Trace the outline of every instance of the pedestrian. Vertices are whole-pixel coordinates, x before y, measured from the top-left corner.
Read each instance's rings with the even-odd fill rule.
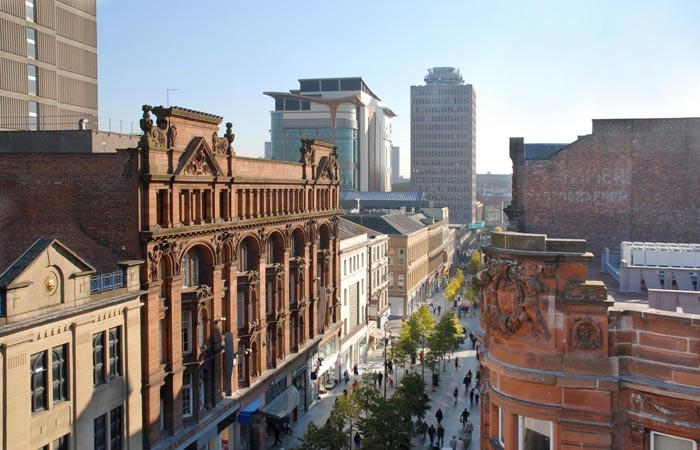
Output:
[[[438,305],[437,309],[438,313],[437,316],[438,314],[438,318],[440,316],[441,312],[441,305]]]
[[[474,389],[471,389],[469,393],[470,405],[470,407],[473,406],[474,400],[474,396],[475,394]]]
[[[356,363],[353,367],[353,372],[355,376],[358,376],[359,374],[359,372],[357,364]]]
[[[348,393],[348,390],[347,389],[343,389],[343,396],[346,397],[347,397]]]
[[[427,432],[429,437],[430,443],[430,448],[432,449],[433,447],[436,431],[433,425],[431,424]]]
[[[454,403],[455,404],[457,404],[458,396],[459,392],[457,387],[455,387],[453,391]]]
[[[352,384],[353,393],[354,391],[355,393],[355,391],[358,386],[358,384],[357,379],[355,379]]]
[[[426,420],[423,420],[421,424],[421,431],[420,431],[423,436],[423,441],[425,441],[426,435],[429,428]]]
[[[477,369],[475,376],[475,384],[478,385],[480,384],[481,376],[481,372],[478,370]]]
[[[275,427],[274,432],[275,441],[274,441],[273,445],[275,445],[278,443],[282,443],[282,442],[280,438],[281,431],[280,426],[278,423]]]
[[[440,424],[438,424],[437,431],[437,438],[438,448],[442,448],[444,444],[444,435],[445,431],[443,426]]]
[[[435,392],[435,388],[439,385],[439,374],[437,373],[433,373],[432,376],[432,382],[433,392]]]
[[[347,385],[349,381],[349,374],[347,369],[345,369],[343,375],[346,386]]]
[[[393,377],[390,375],[388,375],[387,378],[387,382],[388,382],[390,387],[393,387],[394,385]]]
[[[389,374],[393,374],[393,361],[391,360],[389,360],[388,365]]]
[[[380,371],[378,374],[377,372],[377,378],[378,386],[381,390],[383,378],[383,375]]]
[[[356,432],[355,436],[354,436],[353,440],[355,444],[355,449],[360,449],[361,447],[361,437],[359,432]]]
[[[463,425],[463,429],[465,428],[467,423],[469,419],[470,414],[466,407],[464,409],[461,414],[461,421]]]
[[[463,383],[465,388],[465,392],[468,392],[470,381],[467,376],[466,374],[465,377],[463,379]]]
[[[478,386],[477,386],[474,391],[474,401],[477,405],[479,404],[480,390]]]
[[[470,435],[472,434],[473,430],[473,424],[468,420],[466,424],[465,433],[465,434]]]
[[[459,358],[456,356],[454,361],[455,365],[455,369],[457,370],[458,369],[460,365],[459,362]]]
[[[457,440],[455,436],[453,435],[449,442],[449,446],[452,450],[456,450],[457,444]]]
[[[440,425],[442,420],[443,420],[443,413],[440,408],[436,411],[435,415],[438,425]]]
[[[469,369],[465,377],[466,379],[466,388],[468,389],[470,387],[473,375],[471,370]]]
[[[464,440],[460,437],[459,441],[457,443],[456,450],[466,450],[466,448]]]

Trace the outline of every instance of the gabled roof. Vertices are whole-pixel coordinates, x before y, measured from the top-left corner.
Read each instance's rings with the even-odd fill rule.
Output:
[[[343,215],[342,217],[355,223],[384,234],[393,235],[410,235],[426,227],[426,226],[412,219],[405,214],[399,212],[397,213],[391,213],[383,215],[365,215],[361,214]]]
[[[341,240],[346,239],[364,234],[370,235],[374,235],[377,233],[373,230],[353,222],[340,216],[338,224],[338,235]]]
[[[36,241],[13,263],[3,272],[0,275],[0,287],[5,287],[9,285],[23,273],[39,256],[43,252],[48,248],[52,246],[59,252],[68,258],[77,267],[83,271],[96,271],[93,267],[82,259],[56,239],[41,238]]]

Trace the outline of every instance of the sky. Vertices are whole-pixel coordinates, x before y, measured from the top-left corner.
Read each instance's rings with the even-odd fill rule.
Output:
[[[262,158],[265,142],[270,140],[270,114],[275,101],[262,92],[298,90],[300,78],[362,77],[371,90],[398,115],[392,122],[393,144],[401,148],[401,176],[410,177],[410,85],[423,85],[428,68],[445,66],[457,68],[476,93],[476,148],[478,173],[510,173],[509,137],[523,137],[526,143],[569,143],[591,132],[592,119],[700,117],[700,1],[694,0],[600,0],[516,1],[434,0],[430,2],[409,0],[340,1],[334,0],[259,0],[251,3],[228,0],[97,0],[99,119],[139,123],[142,104],[178,106],[222,116],[221,135],[226,122],[232,121],[237,155]]]

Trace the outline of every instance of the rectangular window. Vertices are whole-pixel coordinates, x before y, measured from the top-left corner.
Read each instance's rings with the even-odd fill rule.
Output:
[[[37,85],[37,70],[38,72],[37,66],[29,64],[27,65],[28,79],[28,95],[37,95],[38,90]]]
[[[694,441],[687,439],[664,434],[652,431],[651,434],[651,443],[650,450],[697,450],[697,445]]]
[[[245,292],[239,290],[237,297],[237,324],[238,328],[242,328],[246,326],[245,303]]]
[[[403,266],[405,262],[405,256],[404,249],[398,249],[398,264],[399,266]]]
[[[404,290],[405,279],[403,274],[399,274],[398,277],[397,282],[397,286],[398,292],[403,292]]]
[[[39,129],[39,110],[37,102],[30,101],[28,104],[28,129],[31,131],[35,131]]]
[[[67,345],[52,348],[52,373],[53,395],[53,402],[56,403],[68,400],[68,384],[67,379],[68,373],[66,357],[67,355]]]
[[[109,330],[109,375],[110,379],[117,377],[122,375],[122,367],[121,360],[122,362],[121,339],[121,327],[116,327]]]
[[[69,450],[70,434],[67,434],[53,441],[52,448],[52,450]]]
[[[26,31],[27,47],[27,57],[33,59],[37,59],[37,32],[35,29],[27,27]]]
[[[31,408],[32,412],[36,412],[46,409],[47,405],[46,398],[47,378],[46,355],[44,351],[31,356],[30,363],[31,392],[32,402]]]
[[[182,311],[182,332],[183,354],[192,354],[192,311]]]
[[[121,450],[123,447],[122,443],[123,441],[123,407],[120,405],[110,411],[110,434],[109,438],[110,444],[110,450]]]
[[[553,422],[521,416],[519,416],[519,450],[553,450]]]
[[[25,6],[26,20],[32,22],[36,22],[36,0],[25,0]]]
[[[105,356],[104,351],[104,333],[101,332],[93,335],[93,380],[94,386],[96,386],[106,383],[105,374],[104,361]]]
[[[94,419],[94,450],[107,450],[107,431],[106,427],[107,421],[106,413]]]
[[[193,413],[193,406],[192,375],[190,374],[183,375],[182,398],[182,405],[183,409],[182,411],[183,417],[192,417]]]

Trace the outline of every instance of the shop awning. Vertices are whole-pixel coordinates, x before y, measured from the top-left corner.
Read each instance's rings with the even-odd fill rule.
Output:
[[[238,416],[238,423],[249,424],[252,422],[252,416],[259,408],[261,401],[259,397],[252,402],[244,408],[241,411]]]
[[[318,371],[317,375],[319,376],[324,373],[328,370],[337,362],[339,354],[339,352],[336,352],[331,355],[325,358],[322,363]]]
[[[299,402],[300,396],[299,392],[294,385],[290,386],[284,391],[261,409],[261,413],[263,414],[281,419],[288,416],[297,406]]]

